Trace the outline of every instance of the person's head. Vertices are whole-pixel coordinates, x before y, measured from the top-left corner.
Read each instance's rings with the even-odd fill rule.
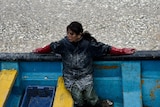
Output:
[[[82,36],[83,30],[82,24],[76,21],[72,22],[67,26],[67,37],[70,42],[76,42],[80,40]]]
[[[67,27],[67,37],[70,42],[75,42],[79,41],[82,37],[87,40],[90,41],[95,41],[97,40],[93,37],[91,35],[88,31],[84,31],[83,33],[83,29],[82,24],[76,21],[74,21],[70,23]]]

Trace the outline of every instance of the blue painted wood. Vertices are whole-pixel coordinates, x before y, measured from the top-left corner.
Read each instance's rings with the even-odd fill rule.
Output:
[[[160,61],[150,60],[152,61],[142,61],[141,67],[142,71],[142,92],[143,98],[142,96],[143,101],[143,105],[147,107],[160,107]]]
[[[108,56],[96,59],[94,65],[95,70],[94,75],[94,80],[95,84],[94,86],[98,95],[103,99],[110,99],[114,101],[114,107],[160,107],[160,55],[160,51],[156,51],[154,52],[139,52],[135,54],[131,55],[117,56]],[[40,55],[27,53],[23,54],[15,53],[17,54],[12,54],[0,54],[0,69],[12,69],[10,68],[18,69],[18,76],[19,80],[18,81],[19,85],[15,84],[12,90],[6,107],[18,107],[22,98],[23,94],[24,88],[29,85],[56,85],[57,77],[62,74],[62,65],[61,58],[50,54],[48,55]]]
[[[1,68],[2,69],[18,69],[18,73],[19,73],[17,77],[20,79],[16,80],[17,81],[19,85],[14,84],[14,86],[11,92],[11,95],[10,95],[6,104],[6,107],[19,107],[19,106],[21,102],[22,97],[23,99],[23,93],[26,87],[30,85],[45,86],[56,86],[57,82],[57,78],[62,75],[62,66],[61,62],[34,62],[30,61],[32,62],[0,62]]]
[[[13,86],[14,87],[12,88],[16,87],[20,88],[21,86],[20,85],[21,77],[21,73],[19,71],[19,66],[18,62],[2,62],[0,63],[1,67],[1,70],[6,69],[13,69],[17,70],[18,73],[16,78],[15,83]],[[6,102],[5,107],[12,107],[10,106],[18,107],[20,102],[21,97],[17,96],[19,95],[12,94],[13,89],[11,91],[11,96],[10,94]]]
[[[20,70],[22,74],[21,77],[21,81],[23,82],[22,87],[24,88],[29,85],[42,85],[40,86],[46,85],[51,86],[56,85],[57,81],[57,78],[62,75],[62,63],[60,62],[29,62],[31,63],[26,62],[22,62],[18,65],[20,66]]]
[[[142,79],[143,83],[142,88],[142,92],[143,98],[142,96],[143,101],[143,105],[145,105],[147,107],[160,107],[160,86],[159,88],[160,84],[160,79],[150,79],[144,78],[146,79]]]
[[[94,77],[121,77],[121,62],[119,61],[95,61],[94,64],[94,69],[95,73],[94,71]]]
[[[1,62],[1,70],[4,69],[14,69],[18,71],[19,69],[18,62]]]
[[[129,62],[123,62],[122,65],[122,76],[123,92],[123,107],[142,107],[142,95],[141,88],[142,90],[141,85],[141,75],[140,62],[131,62],[127,61]]]
[[[18,62],[1,62],[1,70],[6,69],[12,69],[17,70],[18,73],[17,76],[14,86],[15,86],[19,87],[20,85],[21,77],[20,79],[21,75],[21,72],[19,72],[19,66]]]
[[[96,78],[98,77],[94,78],[94,83],[95,83],[94,85],[96,92],[100,98],[101,99],[105,99],[103,100],[108,99],[114,101],[114,103],[116,103],[120,105],[124,104],[123,103],[123,99],[122,88],[122,84],[121,80],[122,82],[121,78],[112,78],[114,77],[110,78],[109,77],[105,78]],[[122,106],[113,106],[116,107],[124,107]]]
[[[121,69],[121,62],[117,61],[97,61],[95,62],[94,63],[94,86],[97,93],[101,100],[102,99],[109,99],[115,102],[115,107],[124,107],[122,106],[121,106],[123,102],[122,87]]]

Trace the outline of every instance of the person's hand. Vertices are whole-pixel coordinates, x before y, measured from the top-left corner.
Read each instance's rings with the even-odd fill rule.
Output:
[[[122,51],[124,54],[132,54],[136,52],[136,49],[132,48],[123,48]]]

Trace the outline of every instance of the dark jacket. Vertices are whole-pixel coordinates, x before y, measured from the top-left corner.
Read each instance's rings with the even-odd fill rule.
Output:
[[[82,38],[81,40],[76,43],[71,43],[66,37],[61,40],[57,42],[52,42],[50,45],[52,50],[56,53],[61,54],[62,58],[63,66],[63,74],[65,81],[66,87],[68,88],[72,86],[72,85],[76,83],[76,84],[81,85],[78,87],[85,88],[85,84],[86,85],[92,84],[93,80],[92,76],[93,70],[93,57],[96,57],[101,56],[105,54],[109,53],[111,46],[104,44],[100,42],[93,41],[89,41]],[[84,78],[86,77],[86,81],[84,81],[85,80]],[[82,83],[82,81],[83,81],[86,83]],[[84,87],[82,86],[83,84],[84,86]],[[78,83],[75,82],[77,81]]]

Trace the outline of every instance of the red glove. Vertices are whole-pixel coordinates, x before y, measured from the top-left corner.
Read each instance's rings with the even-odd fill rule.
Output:
[[[113,55],[120,55],[131,54],[135,53],[136,49],[132,48],[124,48],[120,49],[113,47],[111,47],[110,54]]]
[[[32,51],[35,53],[50,53],[52,50],[50,46],[51,45],[48,45],[42,48],[38,48]]]

